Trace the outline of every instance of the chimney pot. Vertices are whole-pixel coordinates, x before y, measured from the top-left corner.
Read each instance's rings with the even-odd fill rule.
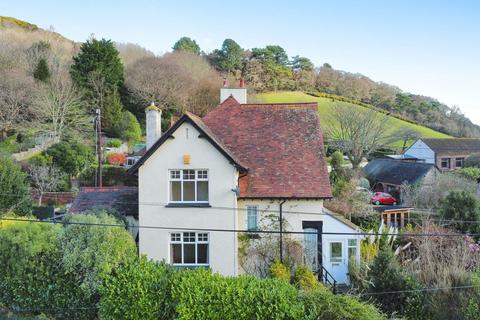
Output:
[[[240,88],[244,88],[245,86],[245,82],[243,78],[240,78],[239,85]]]
[[[227,88],[228,86],[228,80],[226,79],[223,80],[223,86],[222,84],[223,88]]]

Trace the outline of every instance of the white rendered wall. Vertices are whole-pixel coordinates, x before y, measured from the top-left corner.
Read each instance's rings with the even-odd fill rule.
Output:
[[[220,93],[220,104],[224,101],[231,95],[241,104],[246,104],[247,102],[247,89],[245,88],[221,88]]]
[[[139,252],[155,260],[170,262],[170,232],[174,231],[176,227],[187,228],[192,231],[205,228],[210,229],[236,229],[236,194],[231,190],[235,188],[237,181],[237,171],[221,153],[204,138],[198,138],[199,132],[190,124],[184,122],[174,133],[174,139],[168,139],[139,169],[139,223],[143,226],[161,226],[172,227],[172,230],[165,230],[141,228],[139,238]],[[209,179],[209,197],[211,208],[168,208],[164,205],[169,202],[169,169],[208,169]],[[209,265],[215,271],[225,275],[237,275],[237,238],[235,233],[227,232],[209,232]],[[185,153],[191,155],[191,165],[182,164]]]

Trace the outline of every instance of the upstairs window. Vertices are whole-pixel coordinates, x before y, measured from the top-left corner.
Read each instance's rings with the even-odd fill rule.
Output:
[[[247,206],[247,230],[250,231],[254,231],[258,230],[258,207],[256,206]]]
[[[208,195],[209,191],[208,180],[208,170],[178,169],[180,170],[170,170],[170,202],[175,203],[208,203],[209,198]]]

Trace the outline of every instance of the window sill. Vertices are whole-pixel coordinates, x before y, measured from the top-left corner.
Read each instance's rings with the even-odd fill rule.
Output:
[[[208,208],[212,206],[208,203],[170,203],[166,205],[165,206],[165,207],[170,208]]]

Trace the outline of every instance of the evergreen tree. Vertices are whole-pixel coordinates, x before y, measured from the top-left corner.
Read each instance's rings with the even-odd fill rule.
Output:
[[[196,41],[188,37],[182,37],[175,43],[172,49],[175,51],[183,51],[192,53],[198,55],[200,55],[201,50],[199,45],[196,42]]]
[[[115,47],[112,41],[103,39],[102,40],[90,39],[81,45],[79,54],[73,58],[73,63],[70,71],[72,78],[77,85],[86,90],[93,95],[94,87],[91,80],[92,73],[99,74],[104,81],[107,91],[119,90],[124,82],[124,68],[119,56],[119,52]]]
[[[121,121],[124,110],[124,108],[121,102],[120,96],[116,90],[115,90],[105,96],[104,104],[102,112],[102,127],[106,133],[112,136],[119,137],[121,136],[121,132],[117,132],[116,128],[118,123]]]
[[[27,178],[27,174],[21,171],[20,167],[14,164],[12,160],[1,157],[0,162],[0,216],[11,211],[12,212],[20,215],[29,213],[31,209],[31,197],[29,185]]]
[[[243,49],[234,40],[230,39],[225,39],[220,50],[215,50],[212,55],[213,55],[213,62],[218,70],[228,73],[232,73],[238,70],[242,70],[243,60]]]
[[[49,68],[47,62],[45,58],[41,58],[38,62],[36,67],[35,68],[33,75],[35,79],[40,81],[45,82],[50,78],[50,73]]]

